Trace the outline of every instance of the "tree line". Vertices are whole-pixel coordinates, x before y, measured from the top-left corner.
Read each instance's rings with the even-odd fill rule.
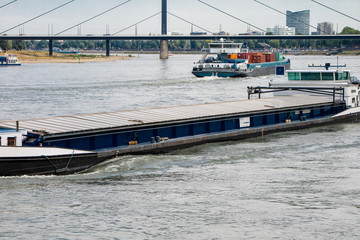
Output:
[[[360,47],[360,40],[260,40],[248,40],[247,44],[250,49],[264,49],[264,44],[267,46],[278,49],[310,49],[339,48],[356,48]],[[145,41],[131,40],[127,41],[120,40],[111,41],[111,50],[128,51],[158,51],[160,47],[160,41],[154,40],[143,40]],[[89,40],[85,41],[77,40],[75,41],[54,41],[53,47],[61,50],[66,49],[98,50],[102,50],[106,48],[106,42],[102,40]],[[13,49],[20,51],[27,49],[36,50],[43,50],[48,49],[48,41],[44,40],[40,41],[30,40],[26,41],[22,40],[0,40],[0,48],[5,51]],[[203,48],[207,48],[209,41],[193,40],[170,40],[168,44],[170,51],[199,51]],[[345,27],[340,34],[360,34],[360,31],[353,29],[349,27]],[[243,41],[234,41],[238,43]]]

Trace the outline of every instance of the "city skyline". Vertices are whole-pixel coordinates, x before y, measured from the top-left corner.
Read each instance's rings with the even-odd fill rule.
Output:
[[[76,0],[67,5],[22,26],[5,33],[10,35],[22,33],[27,34],[55,34],[77,24],[126,1],[110,0],[100,2],[93,0]],[[161,0],[146,1],[142,0],[133,0],[99,17],[63,33],[65,35],[90,34],[101,35],[107,33],[112,34],[161,11]],[[221,24],[222,30],[233,34],[246,33],[248,25],[216,10],[196,0],[168,0],[168,12],[184,19],[212,32],[218,32]],[[216,0],[206,0],[207,4],[214,6],[231,15],[264,30],[275,25],[286,26],[286,16],[264,6],[252,0],[239,1],[235,0],[222,1]],[[294,11],[310,10],[310,25],[315,26],[322,22],[333,22],[335,31],[340,31],[347,26],[360,30],[360,23],[315,3],[310,0],[299,1],[289,0],[258,0],[261,2],[272,7],[285,14],[287,10]],[[25,0],[19,0],[0,9],[2,14],[0,28],[1,32],[37,16],[69,1],[65,0],[46,1],[42,0],[29,1]],[[348,0],[341,2],[333,0],[325,1],[329,6],[354,18],[360,19],[360,0]],[[160,34],[160,14],[136,26],[139,35]],[[192,26],[168,13],[168,32],[176,31],[185,34],[189,34]],[[135,27],[132,27],[118,34],[135,34]],[[194,31],[203,31],[202,29],[194,26]],[[2,6],[9,1],[1,1]],[[317,30],[310,28],[310,33]],[[251,30],[259,30],[251,26]],[[324,0],[318,1],[324,4]]]

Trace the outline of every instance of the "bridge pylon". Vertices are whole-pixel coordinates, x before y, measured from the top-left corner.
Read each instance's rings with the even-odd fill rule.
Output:
[[[162,18],[161,23],[162,35],[167,35],[167,0],[162,0]],[[168,59],[168,40],[163,39],[161,40],[160,41],[160,59]]]

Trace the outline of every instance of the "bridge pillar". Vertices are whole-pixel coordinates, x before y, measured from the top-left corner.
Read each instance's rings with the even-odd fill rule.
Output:
[[[106,57],[109,57],[110,55],[110,40],[108,39],[106,39]]]
[[[48,43],[49,47],[49,56],[53,56],[53,41],[51,38],[49,41],[49,45]]]
[[[162,31],[162,35],[167,35],[167,0],[162,0],[162,20],[161,25]],[[160,59],[168,59],[168,40],[166,40],[162,39],[161,41],[160,39]]]
[[[168,59],[168,40],[160,40],[160,59]]]

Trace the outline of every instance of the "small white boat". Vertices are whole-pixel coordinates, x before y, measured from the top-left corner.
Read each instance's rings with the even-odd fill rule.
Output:
[[[0,66],[20,66],[21,64],[18,60],[17,56],[14,54],[5,54],[5,56],[0,56]]]

